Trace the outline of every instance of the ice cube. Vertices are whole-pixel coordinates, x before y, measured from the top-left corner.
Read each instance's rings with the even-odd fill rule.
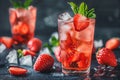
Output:
[[[45,53],[50,54],[51,53],[48,48],[43,48],[40,52],[40,54],[44,54]]]
[[[70,14],[67,12],[65,12],[61,14],[57,17],[61,20],[67,20],[71,18]]]
[[[2,53],[6,48],[6,46],[4,44],[0,43],[0,53]]]
[[[32,56],[31,55],[27,55],[25,56],[24,56],[19,59],[20,65],[31,66],[33,65],[32,60]]]
[[[65,75],[62,73],[53,73],[52,77],[53,76],[56,77],[61,76],[61,77]]]
[[[10,51],[6,58],[7,59],[9,63],[18,64],[17,55],[17,51],[14,49]]]
[[[95,48],[99,48],[103,46],[103,40],[99,39],[101,40],[95,40],[94,42]]]

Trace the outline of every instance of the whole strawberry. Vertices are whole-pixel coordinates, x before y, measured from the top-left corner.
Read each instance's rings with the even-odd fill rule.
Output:
[[[120,39],[118,38],[112,38],[108,40],[105,45],[106,48],[113,50],[119,47],[120,45]]]
[[[105,48],[103,48],[99,50],[96,55],[96,58],[99,64],[106,65],[114,67],[117,66],[117,60],[115,55],[113,51],[109,49]]]
[[[40,54],[35,62],[34,66],[33,67],[35,71],[43,72],[50,71],[50,69],[52,69],[54,63],[54,59],[52,58],[53,57],[48,54]]]

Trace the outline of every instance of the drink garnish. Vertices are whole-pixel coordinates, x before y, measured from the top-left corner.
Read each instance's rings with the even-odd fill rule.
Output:
[[[24,2],[20,0],[10,0],[10,1],[14,8],[26,8],[27,9],[32,2],[34,0],[25,0]]]
[[[76,4],[72,2],[68,2],[68,3],[71,7],[71,8],[75,15],[76,14],[80,14],[88,18],[96,18],[96,14],[93,12],[95,12],[94,8],[93,8],[89,10],[88,11],[88,7],[86,3],[84,2],[82,2],[79,6]]]

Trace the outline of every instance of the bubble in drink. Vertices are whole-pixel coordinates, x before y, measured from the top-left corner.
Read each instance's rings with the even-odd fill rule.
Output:
[[[17,55],[17,51],[14,49],[10,51],[6,58],[7,59],[9,63],[18,64]]]
[[[66,12],[61,14],[58,16],[58,19],[63,20],[67,20],[71,18],[70,14]]]
[[[24,56],[19,59],[20,65],[31,66],[33,65],[32,60],[32,56],[30,55],[26,55],[28,56]]]

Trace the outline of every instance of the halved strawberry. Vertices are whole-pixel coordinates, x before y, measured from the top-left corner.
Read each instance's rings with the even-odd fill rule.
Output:
[[[119,47],[120,45],[120,39],[118,38],[112,38],[108,40],[105,45],[106,48],[113,50]]]
[[[44,72],[48,71],[52,68],[54,63],[54,59],[52,58],[53,57],[48,54],[40,54],[35,62],[34,66],[33,67],[35,71]]]
[[[27,71],[26,69],[18,67],[14,67],[14,65],[12,68],[11,66],[8,70],[11,75],[17,76],[26,75]]]
[[[35,52],[28,50],[24,49],[23,52],[24,57],[25,56],[28,55],[35,56],[37,54]]]
[[[4,45],[8,48],[11,48],[13,44],[14,40],[10,37],[4,36],[5,37],[1,37],[0,40],[1,43],[6,44]]]
[[[96,55],[96,58],[99,64],[113,66],[113,67],[117,66],[117,60],[115,55],[113,51],[109,49],[105,48],[103,48],[99,50]]]
[[[23,22],[19,28],[20,32],[20,34],[24,35],[28,33],[29,31],[29,26],[25,23]]]
[[[74,17],[73,21],[74,23],[75,29],[76,31],[80,31],[83,30],[89,26],[89,24],[88,19],[84,16],[83,16],[80,14],[76,14]]]

